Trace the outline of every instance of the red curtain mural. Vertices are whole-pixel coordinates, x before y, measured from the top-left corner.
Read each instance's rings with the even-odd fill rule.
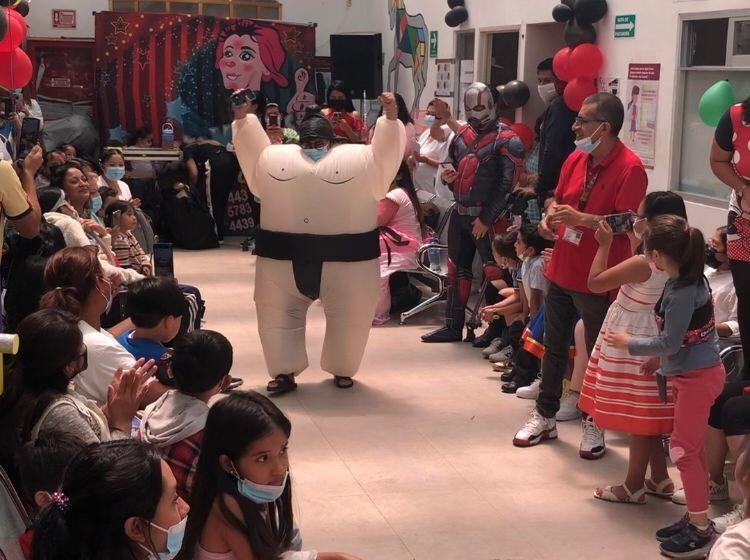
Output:
[[[300,111],[315,95],[314,71],[315,31],[314,26],[203,16],[99,12],[95,21],[97,102],[103,138],[124,141],[128,134],[140,128],[150,128],[157,144],[162,123],[170,119],[183,133],[193,137],[201,136],[227,141],[231,135],[228,124],[232,121],[229,99],[232,90],[246,88],[262,91],[288,114]]]

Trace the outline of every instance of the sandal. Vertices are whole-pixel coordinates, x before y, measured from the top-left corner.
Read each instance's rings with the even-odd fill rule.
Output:
[[[609,502],[639,505],[643,505],[647,504],[645,495],[647,491],[645,487],[633,493],[631,493],[625,484],[621,485],[627,496],[625,499],[622,499],[613,492],[613,486],[607,486],[594,491],[594,497],[597,499]]]
[[[675,492],[675,485],[671,478],[667,477],[658,484],[651,479],[645,479],[645,485],[646,493],[663,499],[671,499]],[[665,489],[671,485],[671,492]]]
[[[268,383],[267,387],[267,391],[273,395],[278,395],[290,392],[298,388],[293,376],[290,374],[281,374],[276,376],[276,378]]]
[[[341,376],[334,376],[334,382],[336,386],[341,389],[347,389],[352,387],[354,383],[353,379],[351,377]]]

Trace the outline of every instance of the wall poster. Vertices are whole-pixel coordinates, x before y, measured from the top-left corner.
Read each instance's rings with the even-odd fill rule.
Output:
[[[653,170],[655,161],[656,135],[656,126],[658,110],[658,106],[660,71],[660,64],[629,64],[627,88],[624,92],[625,98],[625,143],[640,156],[645,167]]]

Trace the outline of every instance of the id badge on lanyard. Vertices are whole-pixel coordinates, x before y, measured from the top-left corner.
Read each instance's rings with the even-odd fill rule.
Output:
[[[584,187],[578,203],[578,210],[583,212],[589,199],[600,173],[600,169],[596,169],[589,173],[587,161],[584,182]],[[584,232],[571,226],[566,226],[562,238],[565,241],[577,247],[580,245]]]

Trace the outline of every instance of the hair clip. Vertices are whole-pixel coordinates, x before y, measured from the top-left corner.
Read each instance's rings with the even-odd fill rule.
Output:
[[[68,497],[64,493],[60,492],[54,492],[51,497],[53,502],[58,508],[59,510],[63,512],[67,511],[70,505],[70,501]]]

